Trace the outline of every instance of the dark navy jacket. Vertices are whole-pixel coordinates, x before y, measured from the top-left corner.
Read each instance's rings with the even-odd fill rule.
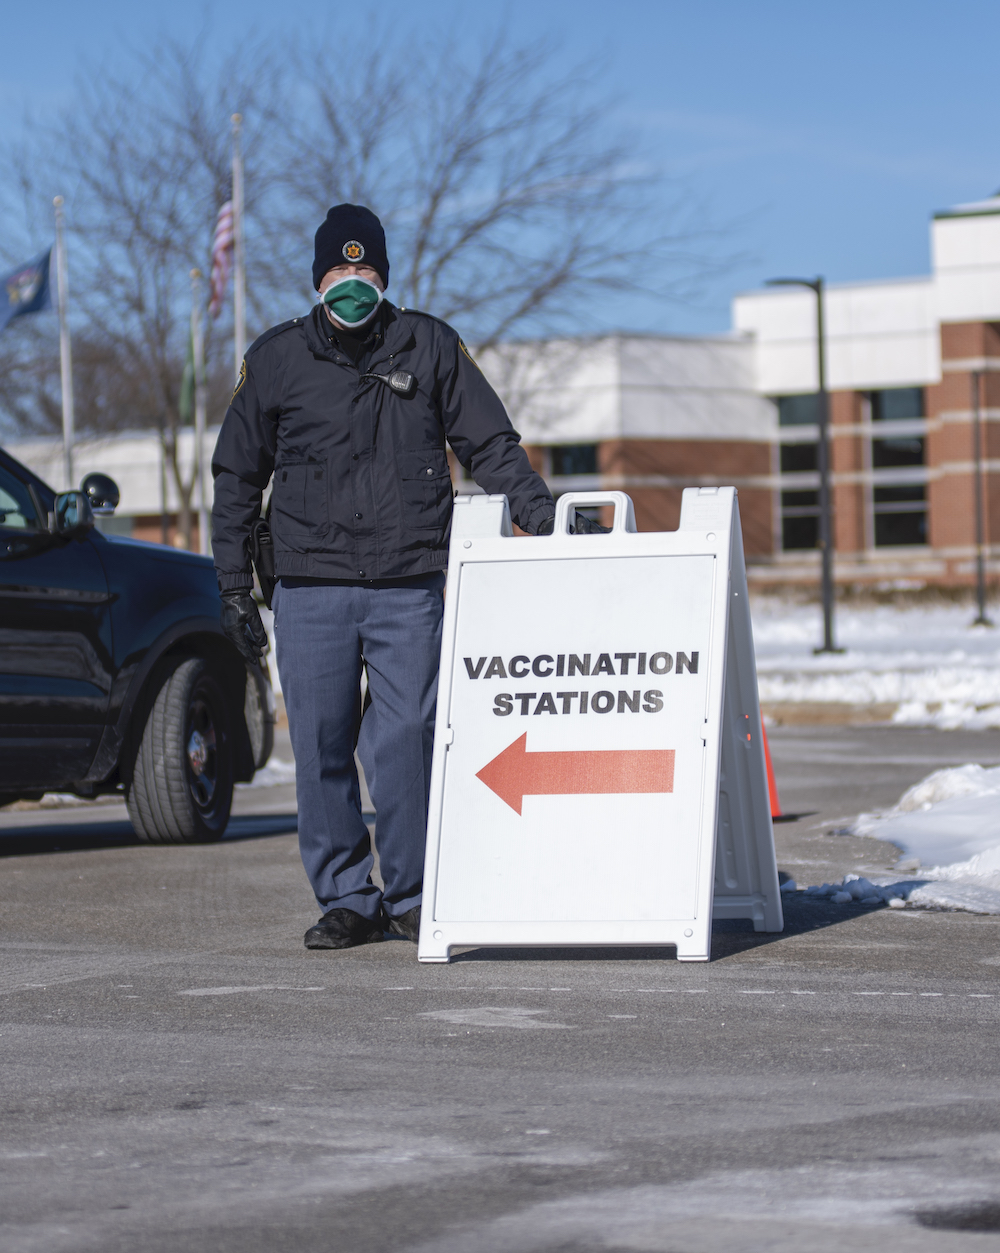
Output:
[[[247,350],[241,377],[224,421],[214,456],[213,548],[220,590],[252,586],[248,548],[249,531],[260,514],[262,492],[274,473],[271,521],[277,575],[362,581],[418,575],[446,568],[453,495],[444,441],[486,493],[506,493],[515,523],[532,534],[555,507],[542,478],[534,472],[500,401],[452,328],[434,317],[382,303],[379,335],[362,368],[384,374],[396,368],[411,372],[417,380],[413,395],[401,396],[376,379],[362,379],[359,370],[328,336],[332,327],[323,308],[268,330]]]

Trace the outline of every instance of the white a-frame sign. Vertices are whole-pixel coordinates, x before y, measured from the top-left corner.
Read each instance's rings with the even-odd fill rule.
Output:
[[[741,533],[735,488],[685,489],[677,532],[637,533],[631,499],[621,492],[563,495],[558,502],[553,536],[514,539],[504,496],[458,498],[455,503],[447,586],[418,959],[443,963],[455,946],[671,945],[681,960],[708,960],[713,917],[750,919],[757,930],[781,931],[783,924],[772,832]],[[571,535],[575,506],[614,505],[611,534]]]

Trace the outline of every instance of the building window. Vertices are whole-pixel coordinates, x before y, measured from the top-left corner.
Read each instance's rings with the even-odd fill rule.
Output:
[[[779,426],[819,425],[819,414],[819,393],[810,393],[797,395],[779,396],[774,398],[778,408]]]
[[[870,393],[872,432],[870,464],[877,480],[872,489],[872,538],[876,548],[924,545],[928,542],[926,486],[922,483],[878,483],[878,471],[923,467],[926,463],[926,441],[921,433],[925,410],[925,391],[920,386],[877,390]],[[911,423],[892,436],[886,428],[888,423]],[[876,435],[874,428],[881,426]]]
[[[921,437],[906,437],[902,438],[872,440],[872,465],[874,469],[914,466],[921,466],[925,464],[925,440]]]
[[[782,473],[816,472],[818,468],[818,443],[794,443],[780,445],[780,469]]]
[[[782,546],[784,551],[794,550],[813,549],[817,547],[819,535],[819,492],[815,490],[790,490],[781,492]]]
[[[877,486],[873,488],[874,540],[876,547],[885,547],[909,545],[925,545],[927,541],[927,520],[926,487],[920,483],[907,485]]]
[[[598,471],[598,446],[594,444],[575,444],[571,445],[551,446],[550,451],[550,474],[555,477],[563,477],[587,475],[596,475]]]
[[[873,422],[922,419],[925,415],[924,402],[924,389],[917,387],[878,390],[871,393],[871,416]]]

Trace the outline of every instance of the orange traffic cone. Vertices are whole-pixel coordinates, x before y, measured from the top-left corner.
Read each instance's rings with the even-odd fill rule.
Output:
[[[761,725],[766,766],[770,805],[772,820],[783,816],[774,774],[765,726],[762,717]]]

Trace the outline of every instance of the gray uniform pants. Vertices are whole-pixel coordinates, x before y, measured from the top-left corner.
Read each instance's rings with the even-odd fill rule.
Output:
[[[343,906],[375,921],[381,908],[395,917],[420,904],[445,575],[438,573],[376,586],[313,584],[283,577],[273,597],[278,668],[296,764],[300,852],[321,911]],[[359,691],[363,658],[372,700],[361,725],[358,750],[377,814],[376,841],[384,889],[381,893],[370,879],[373,861],[368,832],[362,818],[354,746],[360,712]]]

